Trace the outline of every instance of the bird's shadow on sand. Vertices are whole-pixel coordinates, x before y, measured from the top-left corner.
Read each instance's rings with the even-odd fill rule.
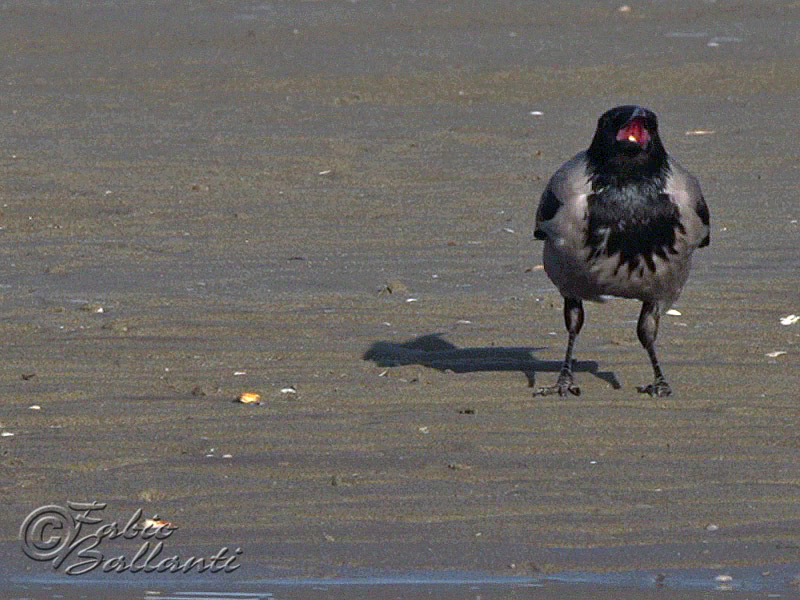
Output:
[[[542,348],[522,347],[488,347],[460,348],[442,338],[442,334],[436,333],[418,337],[402,343],[381,341],[373,343],[363,355],[364,360],[372,361],[379,367],[395,367],[407,365],[419,365],[442,371],[451,371],[457,373],[466,373],[486,371],[498,372],[521,371],[527,378],[529,387],[535,387],[535,377],[537,372],[558,373],[561,369],[561,361],[545,361],[534,359],[533,353]],[[621,385],[614,373],[607,371],[600,371],[596,361],[576,361],[573,366],[573,372],[588,372],[608,383],[615,389],[620,389]]]

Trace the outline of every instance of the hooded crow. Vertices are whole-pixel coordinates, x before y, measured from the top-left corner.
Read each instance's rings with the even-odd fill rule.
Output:
[[[580,388],[573,382],[572,359],[574,344],[584,322],[583,300],[602,301],[608,296],[638,299],[643,302],[637,328],[638,338],[648,354],[654,371],[654,383],[636,389],[652,396],[668,396],[671,392],[657,359],[655,345],[660,315],[678,298],[689,274],[692,252],[709,244],[709,212],[697,180],[667,153],[659,137],[656,114],[639,106],[618,106],[601,115],[589,149],[578,154],[558,169],[543,192],[536,216],[535,237],[544,241],[543,260],[545,270],[564,298],[564,315],[568,338],[566,354],[556,385],[536,390],[535,395],[580,395]]]

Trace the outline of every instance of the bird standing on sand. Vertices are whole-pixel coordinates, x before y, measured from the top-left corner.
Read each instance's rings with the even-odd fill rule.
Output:
[[[583,300],[603,301],[605,295],[637,299],[643,302],[637,328],[638,338],[648,354],[654,371],[654,383],[636,389],[652,396],[668,396],[671,392],[657,359],[655,345],[660,315],[678,298],[689,274],[692,252],[709,244],[709,212],[697,180],[667,153],[659,137],[656,114],[639,106],[618,106],[600,117],[591,145],[558,169],[543,192],[536,216],[535,238],[544,240],[543,260],[545,271],[564,297],[564,315],[568,338],[566,355],[556,385],[538,389],[534,395],[581,393],[573,381],[572,362],[573,347],[584,321]]]

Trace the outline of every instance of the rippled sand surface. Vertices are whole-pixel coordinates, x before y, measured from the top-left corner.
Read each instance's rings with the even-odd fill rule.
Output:
[[[0,539],[22,574],[52,573],[52,567],[22,557],[15,537],[25,516],[40,505],[80,501],[108,502],[105,519],[125,521],[139,507],[178,526],[166,545],[171,554],[207,556],[222,546],[242,548],[241,570],[225,582],[270,575],[326,578],[346,572],[470,572],[529,577],[567,572],[610,572],[800,564],[800,365],[800,324],[781,325],[781,318],[800,313],[800,219],[796,130],[800,9],[795,2],[658,3],[566,2],[555,8],[523,2],[387,2],[45,3],[0,4],[0,432]],[[694,271],[673,316],[663,317],[659,356],[676,395],[655,400],[635,392],[652,378],[648,360],[635,337],[636,302],[590,305],[576,353],[580,398],[532,398],[530,384],[554,380],[565,344],[560,297],[541,269],[541,246],[532,239],[534,210],[544,183],[558,165],[588,144],[599,114],[621,103],[640,103],[658,112],[666,147],[699,177],[712,212],[711,246],[697,253]],[[233,402],[244,391],[262,395],[260,406]],[[138,543],[113,547],[132,556]]]

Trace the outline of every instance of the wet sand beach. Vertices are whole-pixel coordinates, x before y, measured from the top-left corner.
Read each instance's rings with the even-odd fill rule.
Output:
[[[715,2],[581,2],[221,2],[209,3],[25,2],[0,4],[0,331],[3,359],[0,363],[0,573],[18,586],[9,597],[48,597],[44,586],[76,580],[20,552],[19,525],[36,507],[70,501],[107,503],[103,519],[124,522],[139,508],[177,526],[164,555],[209,556],[221,547],[241,548],[239,571],[198,580],[233,592],[259,580],[464,574],[534,581],[548,576],[544,588],[499,587],[495,597],[559,597],[560,574],[652,573],[654,584],[630,597],[695,598],[681,585],[657,587],[658,575],[699,568],[708,578],[742,569],[769,584],[748,595],[796,593],[800,567],[800,323],[783,325],[781,319],[800,312],[800,152],[797,145],[800,75],[800,5],[786,1],[749,3]],[[541,244],[532,239],[534,212],[546,180],[561,163],[588,145],[598,116],[610,106],[637,103],[656,111],[666,148],[699,178],[711,211],[711,246],[695,254],[694,270],[673,315],[663,317],[657,345],[674,396],[654,399],[635,392],[652,377],[634,330],[640,304],[621,300],[588,307],[576,351],[579,398],[533,398],[531,386],[554,382],[566,344],[560,296],[541,268]],[[287,597],[346,597],[350,592],[300,588],[282,590]],[[592,597],[600,582],[569,579],[570,597]],[[140,543],[118,540],[105,547],[132,557]],[[93,571],[100,588],[127,579]],[[244,392],[261,394],[259,406],[234,402]],[[394,597],[378,584],[352,593]],[[176,575],[163,574],[164,587],[176,586]]]

